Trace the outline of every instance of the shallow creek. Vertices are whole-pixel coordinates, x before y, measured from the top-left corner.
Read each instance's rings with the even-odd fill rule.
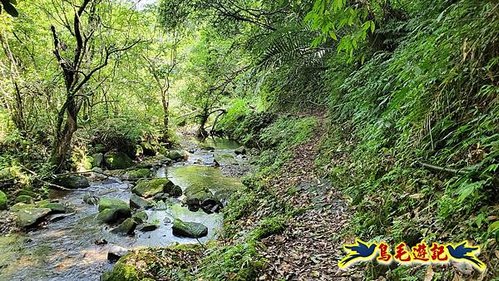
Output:
[[[65,192],[53,192],[51,197],[69,205],[75,210],[71,215],[43,224],[36,229],[27,233],[11,234],[0,238],[0,280],[80,280],[99,280],[101,274],[113,266],[107,259],[108,252],[119,247],[130,249],[167,246],[176,243],[202,243],[216,238],[223,221],[223,214],[207,214],[202,211],[191,212],[178,201],[158,205],[147,212],[149,216],[148,222],[161,225],[156,231],[148,232],[135,231],[135,236],[121,236],[110,233],[110,227],[99,223],[95,218],[98,212],[97,207],[83,202],[82,198],[87,194],[102,197],[118,198],[128,202],[131,192],[132,183],[113,178],[93,183],[88,189]],[[218,163],[222,166],[245,166],[246,158],[235,154],[237,143],[224,140],[210,141],[199,145],[193,141],[184,142],[183,147],[190,152],[188,160],[168,167],[161,167],[156,172],[156,177],[167,177],[173,182],[183,188],[193,185],[234,189],[242,186],[239,178],[223,176],[220,168],[214,166]],[[208,236],[200,239],[179,238],[172,235],[172,218],[179,218],[185,221],[199,222],[209,227]],[[104,245],[96,245],[96,241],[105,239],[108,243]]]

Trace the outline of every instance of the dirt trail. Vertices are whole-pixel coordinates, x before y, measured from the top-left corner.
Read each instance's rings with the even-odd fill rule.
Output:
[[[263,256],[269,261],[269,265],[261,275],[259,280],[354,280],[358,279],[353,273],[342,271],[338,268],[337,263],[342,256],[342,242],[338,238],[348,219],[348,205],[343,201],[333,185],[322,179],[316,169],[315,161],[320,153],[319,148],[320,141],[326,134],[323,123],[326,122],[320,118],[320,122],[313,138],[308,142],[295,148],[293,152],[293,158],[282,167],[280,176],[269,180],[267,184],[283,202],[287,202],[297,208],[306,208],[305,212],[298,216],[291,218],[285,231],[281,234],[270,236],[262,241],[266,247]]]

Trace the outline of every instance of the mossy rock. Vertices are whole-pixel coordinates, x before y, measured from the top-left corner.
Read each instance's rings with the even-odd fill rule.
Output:
[[[107,272],[102,275],[101,280],[104,281],[142,281],[143,279],[139,277],[139,273],[135,266],[129,265],[127,265],[125,261],[121,259],[120,259],[113,268],[112,270]]]
[[[129,209],[129,207],[127,203],[126,202],[119,199],[111,198],[101,198],[99,201],[99,205],[98,210],[101,211],[105,210],[106,209]]]
[[[19,203],[17,203],[10,207],[10,211],[12,212],[16,212],[20,210],[35,208],[36,206],[33,204]]]
[[[17,203],[21,203],[30,204],[34,203],[34,199],[31,196],[27,195],[20,195],[16,197],[15,202]]]
[[[118,199],[110,198],[101,198],[99,201],[99,213],[96,219],[102,222],[110,224],[114,223],[121,219],[131,217],[131,212],[130,208],[126,202]]]
[[[179,219],[175,219],[173,223],[172,232],[173,230],[173,235],[181,237],[196,238],[200,238],[208,235],[208,228],[204,225],[200,223],[192,222],[185,222]]]
[[[207,200],[213,199],[215,200],[214,196],[207,188],[195,186],[193,186],[186,188],[184,192],[185,198],[184,197],[184,202],[189,208],[190,209],[194,211],[198,210],[201,206],[201,203]]]
[[[167,184],[165,187],[164,192],[171,196],[176,198],[181,196],[183,192],[181,187],[172,183],[173,184]]]
[[[103,223],[112,224],[117,222],[122,219],[128,218],[132,215],[129,209],[106,209],[98,213],[97,220]]]
[[[107,152],[104,156],[104,161],[106,165],[107,168],[112,170],[121,169],[126,169],[131,167],[134,165],[133,161],[127,154],[120,152]]]
[[[141,197],[135,194],[131,194],[129,204],[131,208],[136,209],[148,209],[152,207],[154,203]]]
[[[24,190],[20,190],[17,194],[18,196],[21,195],[27,195],[32,197],[35,198],[39,197],[39,193],[38,195],[36,192],[26,189],[22,189]]]
[[[65,176],[60,176],[55,179],[54,182],[57,185],[59,185],[69,189],[77,189],[86,188],[90,186],[88,179],[86,177],[78,175],[63,175]]]
[[[26,209],[21,209],[15,212],[16,220],[17,225],[20,227],[26,228],[34,226],[41,221],[49,214],[50,214],[52,210],[48,208],[24,208]]]
[[[102,276],[101,280],[106,281],[154,281],[147,276],[160,276],[162,280],[193,280],[191,273],[189,269],[198,265],[205,249],[198,244],[191,244],[187,245],[183,244],[164,248],[145,248],[132,251],[119,259],[111,271],[107,272]],[[161,266],[143,266],[145,264],[152,264],[152,261],[160,261]]]
[[[144,224],[144,225],[140,227],[140,231],[145,232],[150,232],[155,230],[159,228],[159,225],[152,223],[148,223]]]
[[[179,150],[170,150],[168,153],[167,157],[173,161],[180,161],[184,159],[185,155],[183,151]]]
[[[51,209],[51,213],[65,213],[67,210],[66,206],[64,204],[56,202],[51,202],[47,200],[44,200],[37,203],[36,206],[42,208],[47,208]]]
[[[171,189],[174,184],[169,180],[165,178],[156,178],[158,179],[146,180],[142,180],[138,182],[136,186],[132,189],[132,192],[140,196],[145,198],[149,198],[153,197],[158,194],[166,192],[166,191]]]
[[[0,210],[6,210],[8,207],[8,198],[6,194],[2,191],[0,191]]]
[[[125,174],[125,178],[132,181],[142,179],[151,177],[152,173],[150,169],[144,168],[140,168],[142,169],[138,169],[129,171]]]
[[[145,211],[142,211],[135,213],[132,217],[137,223],[142,224],[140,223],[144,223],[148,220],[148,216],[146,212]]]
[[[138,224],[133,218],[127,218],[117,227],[111,231],[111,232],[115,234],[126,235],[132,235],[134,232]]]

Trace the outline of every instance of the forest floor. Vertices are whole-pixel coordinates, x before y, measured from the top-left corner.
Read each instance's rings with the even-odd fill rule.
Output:
[[[286,202],[296,208],[304,210],[301,214],[293,217],[288,221],[286,229],[281,233],[265,238],[262,242],[266,247],[262,254],[268,261],[268,265],[261,275],[260,280],[277,280],[281,279],[290,280],[349,280],[356,278],[352,272],[342,271],[338,268],[337,263],[343,255],[340,234],[347,225],[349,218],[349,207],[339,192],[328,181],[323,179],[316,167],[315,161],[321,152],[319,144],[326,133],[323,118],[319,118],[319,123],[313,137],[307,142],[296,147],[293,152],[293,157],[281,169],[280,175],[271,179],[266,183],[282,202]]]

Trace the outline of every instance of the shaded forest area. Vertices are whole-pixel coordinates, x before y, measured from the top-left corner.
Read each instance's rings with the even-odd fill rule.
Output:
[[[150,1],[104,0],[25,1],[1,0],[0,21],[0,208],[2,212],[2,236],[24,231],[15,215],[20,203],[39,207],[51,200],[51,191],[85,188],[96,175],[150,178],[148,162],[186,161],[194,152],[185,147],[185,141],[193,136],[199,140],[230,139],[244,146],[230,152],[247,158],[253,168],[241,172],[243,187],[207,208],[223,214],[223,225],[217,239],[198,244],[134,250],[120,259],[102,278],[108,280],[498,280],[499,246],[499,3],[494,0],[284,0],[274,1],[252,0],[166,0]],[[397,266],[366,262],[341,271],[337,263],[344,255],[342,244],[354,242],[356,237],[366,241],[385,241],[393,245],[403,241],[412,247],[421,241],[449,243],[467,240],[481,246],[480,258],[488,268],[481,273],[467,264]],[[225,165],[215,156],[214,168]],[[216,149],[202,143],[201,148],[209,151]]]

